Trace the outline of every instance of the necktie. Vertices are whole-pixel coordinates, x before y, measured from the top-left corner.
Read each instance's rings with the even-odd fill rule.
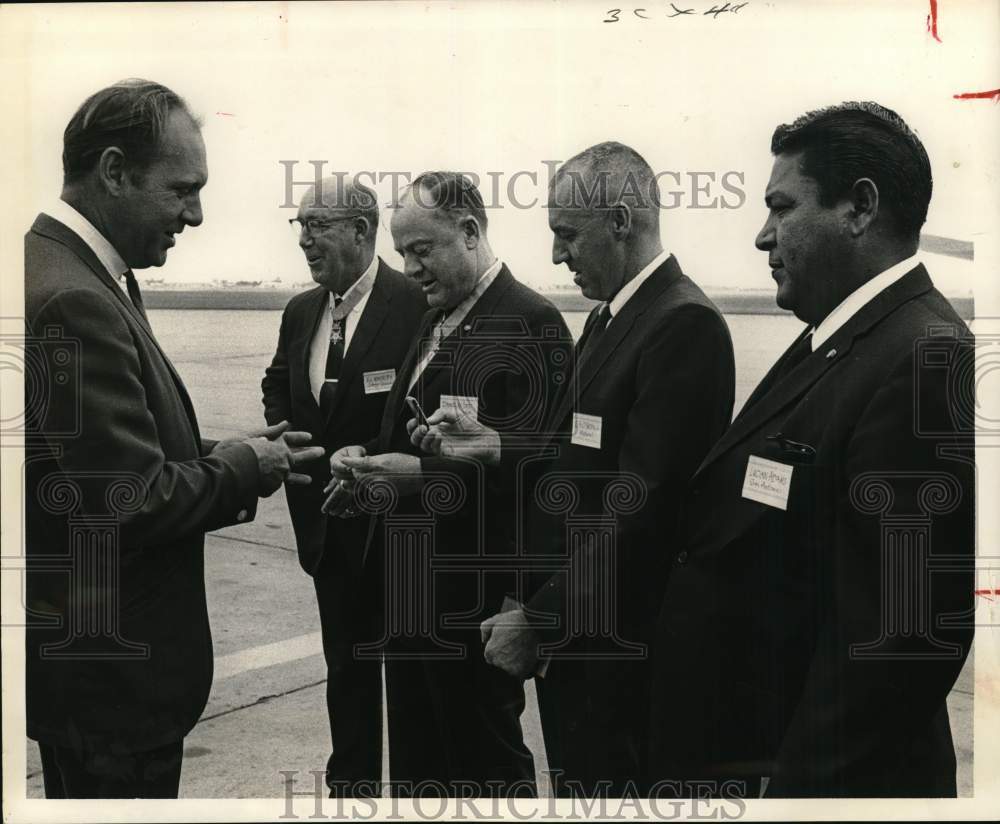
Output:
[[[812,351],[812,335],[810,332],[793,344],[783,357],[761,381],[752,392],[737,415],[737,420],[743,417],[761,398],[765,396],[801,363]]]
[[[775,382],[782,379],[791,372],[812,352],[812,335],[810,332],[794,344],[788,351],[778,370],[775,375]]]
[[[131,269],[127,269],[124,274],[128,294],[133,304],[138,310],[141,315],[148,323],[148,319],[146,313],[138,283]]]
[[[590,354],[595,351],[600,340],[603,336],[605,332],[611,316],[609,304],[605,303],[600,309],[592,327],[585,341],[580,354],[580,360],[581,362]]]
[[[344,357],[344,336],[346,317],[338,317],[333,314],[324,377],[324,383],[320,393],[320,405],[323,412],[328,413],[332,406]],[[338,307],[342,301],[341,296],[334,296],[334,308]]]

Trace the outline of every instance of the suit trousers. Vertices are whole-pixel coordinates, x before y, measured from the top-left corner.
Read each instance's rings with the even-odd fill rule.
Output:
[[[382,767],[382,687],[380,643],[383,623],[381,607],[380,576],[370,567],[360,574],[348,568],[347,564],[329,563],[332,553],[328,552],[314,578],[328,678],[326,696],[332,743],[332,751],[327,763],[326,782],[333,797],[378,796]]]
[[[537,793],[533,757],[523,740],[520,717],[525,705],[523,682],[486,663],[477,649],[470,649],[462,659],[395,657],[408,654],[405,648],[389,648],[386,664],[391,777],[393,794],[403,797],[471,794],[475,797],[535,797]]]
[[[45,795],[47,799],[91,798],[96,799],[113,798],[117,799],[142,798],[165,799],[176,798],[178,794],[183,754],[183,739],[153,750],[130,753],[105,754],[79,750],[38,742],[41,757]]]
[[[647,785],[648,711],[648,662],[644,660],[587,660],[566,658],[553,660],[545,677],[536,679],[541,720],[553,793],[556,797],[593,796],[608,798],[645,795]]]

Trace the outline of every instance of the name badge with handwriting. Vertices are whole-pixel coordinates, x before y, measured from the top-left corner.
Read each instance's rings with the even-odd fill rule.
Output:
[[[363,376],[365,394],[371,394],[388,392],[391,388],[394,382],[396,375],[396,370],[393,368],[382,370],[365,372]]]
[[[788,496],[794,467],[751,454],[749,458],[742,491],[742,497],[785,511],[787,507]]]
[[[442,394],[440,397],[440,408],[469,419],[478,419],[478,398],[475,396],[458,396]]]
[[[571,443],[577,445],[598,449],[601,447],[602,420],[601,416],[590,415],[581,413],[573,413]]]

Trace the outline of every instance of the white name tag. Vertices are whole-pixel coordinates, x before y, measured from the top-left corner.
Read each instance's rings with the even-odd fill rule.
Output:
[[[395,379],[396,371],[393,367],[389,369],[367,372],[363,376],[365,394],[381,393],[388,392],[391,388]]]
[[[455,396],[442,394],[440,397],[440,407],[441,409],[469,419],[478,419],[478,398],[475,396]]]
[[[749,458],[742,493],[742,497],[786,511],[793,470],[793,466],[752,455]]]
[[[574,413],[572,426],[571,443],[577,445],[598,449],[601,447],[602,417],[579,413]]]

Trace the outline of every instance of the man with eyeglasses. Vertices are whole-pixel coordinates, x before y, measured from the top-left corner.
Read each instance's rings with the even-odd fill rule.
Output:
[[[295,218],[290,221],[317,287],[293,298],[284,310],[276,352],[262,382],[266,421],[293,421],[330,455],[341,447],[375,437],[388,393],[427,305],[418,285],[403,277],[374,254],[380,212],[373,190],[340,177],[326,178],[307,191]],[[328,461],[322,458],[307,466],[311,485],[285,489],[301,565],[313,578],[318,600],[324,651],[328,669],[327,700],[333,747],[327,766],[327,783],[333,795],[378,795],[382,758],[381,664],[377,655],[355,652],[355,645],[376,643],[381,635],[381,577],[372,565],[362,574],[361,556],[367,534],[367,518],[333,519],[322,513],[323,489],[330,477]]]

